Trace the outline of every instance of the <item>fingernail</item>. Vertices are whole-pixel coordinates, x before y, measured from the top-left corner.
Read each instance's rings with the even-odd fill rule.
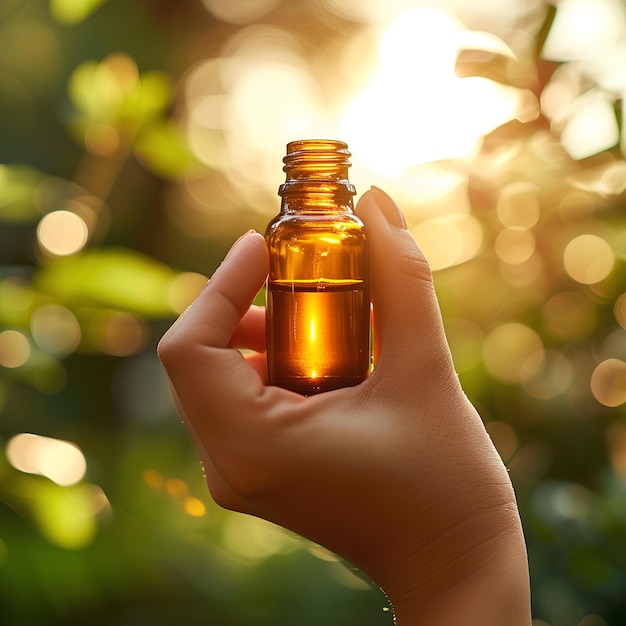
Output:
[[[394,200],[383,190],[375,186],[371,186],[371,190],[380,208],[388,222],[399,228],[407,229],[407,225],[403,214]]]
[[[223,259],[225,260],[237,249],[240,243],[250,235],[257,232],[254,229],[250,229],[240,236],[233,244],[226,255],[227,256]]]
[[[232,247],[234,247],[242,240],[251,234],[255,233],[256,232],[254,229],[250,229],[247,231],[238,238],[235,242]]]

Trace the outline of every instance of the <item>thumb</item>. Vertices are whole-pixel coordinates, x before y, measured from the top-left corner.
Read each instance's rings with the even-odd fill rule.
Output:
[[[416,380],[429,382],[429,386],[433,387],[433,375],[449,379],[457,379],[445,335],[439,307],[428,263],[406,226],[403,216],[392,198],[374,186],[360,198],[355,211],[365,224],[370,250],[371,276],[377,352],[377,368],[387,373],[397,381],[409,381],[414,389]]]

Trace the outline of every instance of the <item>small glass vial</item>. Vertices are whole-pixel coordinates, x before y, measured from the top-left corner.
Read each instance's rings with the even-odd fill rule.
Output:
[[[306,395],[357,385],[369,375],[371,365],[369,263],[364,225],[353,213],[354,186],[348,181],[349,153],[347,143],[330,140],[302,140],[288,143],[285,162],[286,182],[278,188],[282,200],[280,214],[269,223],[266,233],[270,264],[267,286],[267,382]]]

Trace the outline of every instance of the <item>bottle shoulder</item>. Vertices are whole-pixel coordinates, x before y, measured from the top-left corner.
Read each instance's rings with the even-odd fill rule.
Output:
[[[365,228],[362,222],[354,213],[312,212],[298,212],[296,213],[282,213],[273,218],[269,223],[266,229],[266,237],[289,237],[306,236],[307,232],[312,236],[318,236],[324,233],[340,232],[351,236],[365,236]]]

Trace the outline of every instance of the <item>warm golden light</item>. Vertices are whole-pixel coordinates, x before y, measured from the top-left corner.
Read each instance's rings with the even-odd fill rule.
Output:
[[[531,232],[524,230],[505,229],[498,234],[495,243],[495,250],[498,257],[504,262],[513,265],[518,265],[527,261],[533,254],[535,250],[535,239]]]
[[[558,9],[543,49],[543,55],[546,59],[559,62],[579,60],[585,58],[600,56],[607,48],[611,49],[624,38],[624,10],[616,0],[563,0],[558,3]]]
[[[114,126],[107,124],[97,123],[92,125],[86,130],[84,140],[85,146],[90,153],[97,156],[106,157],[113,155],[120,148],[121,142],[121,138],[118,130]]]
[[[184,272],[175,277],[169,287],[169,302],[176,313],[180,314],[193,302],[207,282],[207,277],[201,274],[192,272]]]
[[[179,498],[187,495],[188,491],[188,486],[183,480],[174,478],[170,478],[165,481],[165,488],[169,495]]]
[[[494,129],[516,117],[520,102],[519,90],[479,77],[458,78],[455,69],[456,57],[466,31],[452,17],[431,8],[421,7],[406,10],[387,29],[380,45],[378,73],[347,109],[341,124],[341,133],[369,169],[384,175],[396,175],[416,164],[451,158],[467,158],[475,153],[483,136]],[[507,49],[503,42],[500,48]]]
[[[25,335],[18,331],[14,330],[5,330],[0,333],[0,366],[13,369],[20,367],[26,363],[30,355],[31,351],[29,342]]]
[[[483,238],[482,227],[479,221],[469,213],[449,213],[449,214],[427,220],[416,226],[412,231],[415,238],[429,261],[433,271],[447,268],[467,261],[475,257],[480,250]]]
[[[614,312],[615,318],[622,328],[626,329],[626,293],[622,293],[617,299],[614,306]]]
[[[543,365],[542,357],[544,352],[542,341],[536,332],[524,324],[512,322],[499,326],[488,335],[483,344],[483,358],[485,366],[492,376],[502,382],[512,384],[519,383],[526,379],[532,378]]]
[[[605,279],[613,269],[615,261],[615,255],[610,245],[599,236],[590,234],[583,234],[571,240],[565,249],[563,257],[565,269],[571,278],[580,283],[589,285],[597,283]]]
[[[578,98],[571,108],[571,114],[561,134],[561,143],[572,158],[580,160],[614,147],[619,141],[620,134],[611,95],[604,92],[598,91],[592,91]]]
[[[164,476],[155,470],[147,469],[143,471],[142,476],[145,483],[151,488],[156,491],[160,490],[164,488],[165,483]]]
[[[186,514],[192,517],[203,517],[206,513],[206,507],[202,501],[194,497],[189,496],[185,498],[183,505]]]
[[[616,407],[626,403],[626,362],[619,359],[611,358],[600,363],[593,372],[591,379],[591,389],[594,396],[598,402],[608,407]]]
[[[83,248],[88,238],[88,229],[84,220],[74,213],[66,210],[59,210],[49,213],[40,220],[37,230],[37,235],[40,246],[46,252],[52,255],[63,256],[74,254]]]
[[[44,476],[61,486],[70,486],[80,481],[86,473],[86,461],[83,454],[75,443],[28,433],[23,433],[13,437],[8,443],[6,450],[7,458],[13,467],[25,473],[36,474]]]
[[[237,24],[246,24],[260,19],[269,13],[279,4],[280,0],[238,0],[234,2],[231,0],[201,0],[207,9],[217,18],[224,21]]]
[[[537,196],[538,188],[530,183],[517,182],[507,186],[501,192],[498,199],[497,210],[498,218],[505,227],[511,229],[526,230],[535,226],[539,220],[540,212],[539,201]]]

